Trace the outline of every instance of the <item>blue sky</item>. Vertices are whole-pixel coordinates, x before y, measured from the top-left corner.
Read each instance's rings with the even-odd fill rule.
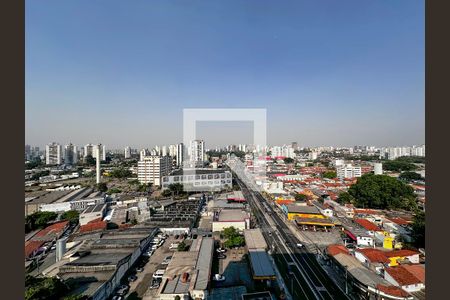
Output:
[[[396,145],[419,144],[424,142],[424,1],[409,0],[383,1],[213,1],[108,1],[104,0],[56,1],[26,1],[26,143],[39,146],[51,142],[85,144],[91,142],[102,142],[111,148],[129,145],[136,147],[182,142],[182,108],[267,108],[268,142],[273,145],[297,141],[302,145]],[[247,123],[242,126],[230,126],[222,140],[224,144],[251,142]],[[201,129],[201,137],[212,140],[218,131],[213,127]]]

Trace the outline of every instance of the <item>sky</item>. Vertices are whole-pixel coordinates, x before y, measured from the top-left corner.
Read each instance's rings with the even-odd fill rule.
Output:
[[[98,0],[59,1],[54,0],[27,1],[26,6],[25,56],[26,144],[42,146],[53,141],[63,144],[71,142],[79,145],[101,142],[111,149],[129,146],[138,148],[182,142],[183,108],[267,108],[267,139],[269,144],[288,144],[296,140],[301,146],[339,146],[365,145],[388,146],[421,144],[425,142],[424,47],[424,1],[415,0],[345,1],[242,1]],[[197,127],[197,137],[205,139],[206,147],[252,141],[252,123],[244,122],[228,125],[220,123]]]

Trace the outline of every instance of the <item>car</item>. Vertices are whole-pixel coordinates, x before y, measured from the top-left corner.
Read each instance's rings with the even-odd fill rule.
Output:
[[[225,253],[227,250],[224,248],[218,248],[215,250],[219,253]]]
[[[165,269],[159,269],[157,270],[156,270],[152,276],[152,278],[157,279],[158,279],[162,278],[165,272]]]
[[[116,291],[116,295],[121,296],[122,296],[126,295],[129,290],[129,286],[127,285],[121,285],[121,287],[120,285]]]
[[[136,268],[136,272],[143,272],[144,271],[144,267],[142,266],[140,266]]]
[[[355,249],[356,247],[354,244],[350,243],[351,244],[347,244],[346,247],[346,248],[351,249]]]
[[[164,239],[160,241],[157,245],[159,247],[163,245],[165,241]]]
[[[151,283],[150,288],[150,289],[154,289],[159,288],[161,281],[161,279],[158,279],[154,278]]]
[[[158,247],[158,245],[153,245],[151,248],[151,250],[156,250]]]
[[[178,243],[172,243],[169,248],[170,250],[175,249],[177,249],[179,245]]]
[[[217,255],[218,259],[225,259],[226,257],[226,255],[222,253],[221,253]]]
[[[128,281],[131,282],[133,282],[137,280],[139,278],[135,275],[132,275],[128,277]]]
[[[302,248],[305,246],[303,244],[299,243],[297,243],[296,246],[298,248]]]
[[[122,300],[125,298],[122,296],[116,295],[110,300]]]
[[[219,274],[215,274],[213,278],[214,281],[219,281],[217,282],[225,281],[226,277],[225,279],[225,276]]]
[[[162,262],[163,265],[165,265],[169,264],[172,258],[172,256],[167,256],[167,258],[166,256]]]

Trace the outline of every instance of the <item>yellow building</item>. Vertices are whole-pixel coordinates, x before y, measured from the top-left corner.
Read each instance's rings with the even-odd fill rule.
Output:
[[[314,206],[300,205],[284,205],[283,208],[286,214],[287,214],[288,220],[294,220],[296,216],[297,217],[304,218],[311,218],[326,219],[327,217],[321,214],[318,208]]]

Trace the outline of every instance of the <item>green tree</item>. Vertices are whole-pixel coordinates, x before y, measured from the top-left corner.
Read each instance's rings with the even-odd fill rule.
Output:
[[[61,215],[61,219],[63,220],[67,220],[71,223],[73,224],[77,224],[79,220],[79,212],[76,210],[72,210],[65,212]]]
[[[357,180],[357,182],[349,188],[348,192],[355,200],[355,205],[366,208],[385,209],[401,209],[412,210],[416,209],[416,198],[412,187],[390,176],[384,175],[365,174]]]
[[[231,226],[223,229],[223,235],[226,239],[230,239],[239,235],[239,233],[235,227]]]
[[[412,171],[416,169],[417,167],[413,164],[409,162],[401,160],[394,160],[392,161],[387,161],[383,163],[383,169],[387,171],[399,172],[406,171]]]
[[[53,212],[35,212],[25,218],[25,231],[28,232],[37,229],[44,228],[49,222],[54,220],[57,218],[57,214]]]
[[[422,211],[417,211],[414,217],[412,225],[412,235],[413,241],[416,247],[421,248],[425,247],[425,213]]]
[[[87,155],[84,159],[85,164],[89,166],[93,166],[96,165],[96,159],[91,155]]]
[[[26,284],[25,295],[25,300],[56,300],[64,296],[68,292],[68,288],[62,281],[55,277],[46,277],[42,278],[30,278],[26,279]]]
[[[123,179],[127,178],[131,176],[132,176],[132,172],[127,168],[121,167],[117,168],[115,168],[110,172],[110,176],[114,178]]]
[[[353,196],[352,196],[347,192],[341,192],[338,197],[337,202],[341,204],[354,203],[355,200]]]
[[[294,162],[294,159],[290,158],[291,157],[287,157],[283,159],[285,164],[289,164]]]
[[[415,172],[407,171],[406,172],[402,172],[399,177],[399,179],[406,181],[421,180],[423,179],[421,175]]]
[[[178,196],[179,194],[183,192],[183,185],[179,183],[173,183],[175,184],[170,184],[168,187],[169,190],[174,194]]]
[[[295,193],[294,199],[295,197],[295,201],[305,201],[307,200],[307,196],[305,194],[301,194],[297,193],[296,195]]]
[[[99,182],[101,183],[96,184],[96,189],[101,192],[106,192],[108,189],[107,184],[103,182]]]
[[[188,247],[189,248],[183,240],[178,246],[177,249],[179,251],[187,251]]]
[[[123,192],[121,190],[121,189],[114,187],[112,188],[111,188],[106,192],[109,194],[114,194]]]
[[[324,172],[322,175],[323,178],[327,178],[332,179],[337,177],[337,175],[335,171],[327,171],[328,172]]]

